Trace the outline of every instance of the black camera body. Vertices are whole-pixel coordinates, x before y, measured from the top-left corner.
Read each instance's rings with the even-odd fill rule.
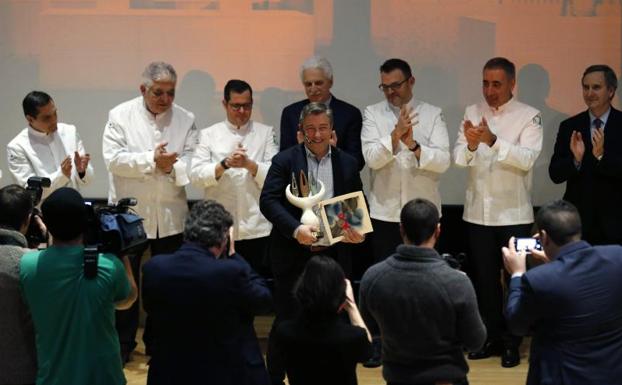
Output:
[[[47,234],[44,234],[39,227],[34,219],[35,216],[41,217],[41,212],[37,207],[41,201],[43,188],[49,188],[51,184],[51,180],[46,177],[33,176],[33,177],[28,178],[26,190],[30,193],[33,204],[33,211],[32,215],[33,217],[30,222],[26,235],[29,248],[36,248],[41,244],[47,242]]]

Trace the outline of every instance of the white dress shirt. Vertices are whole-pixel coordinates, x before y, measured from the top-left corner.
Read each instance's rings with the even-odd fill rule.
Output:
[[[184,186],[189,183],[187,169],[198,139],[198,134],[192,113],[175,104],[166,112],[155,116],[146,109],[142,95],[117,106],[110,111],[103,137],[103,156],[110,176],[109,201],[113,203],[122,198],[135,197],[139,201],[134,210],[144,219],[144,227],[149,239],[162,238],[183,232],[185,218],[188,211],[186,194]],[[167,174],[156,168],[154,157],[154,149],[160,142],[167,142],[166,151],[178,153],[178,160],[173,166],[173,171]]]
[[[412,98],[408,103],[418,115],[418,122],[413,128],[413,137],[421,147],[420,160],[400,140],[396,154],[393,153],[391,134],[398,122],[399,110],[389,104],[386,100],[365,108],[361,137],[363,157],[371,171],[371,186],[368,196],[370,207],[370,216],[375,219],[390,222],[400,222],[400,210],[409,201],[415,198],[426,198],[436,205],[440,214],[441,208],[441,201],[438,185],[440,176],[450,166],[450,155],[447,128],[440,108]]]
[[[532,178],[532,169],[541,150],[543,135],[540,113],[537,109],[512,99],[497,109],[490,108],[485,102],[467,107],[460,127],[456,144],[453,150],[456,166],[467,167],[469,171],[467,185],[463,219],[471,223],[490,226],[500,226],[533,223],[533,210],[531,202]],[[482,117],[486,118],[491,132],[498,137],[492,148],[482,142],[474,152],[469,151],[464,133],[464,122],[469,119],[475,127],[482,121]]]
[[[79,176],[73,159],[76,150],[80,155],[85,155],[85,150],[75,126],[58,122],[56,131],[50,134],[43,133],[30,127],[24,128],[7,146],[8,166],[16,184],[26,187],[28,178],[34,176],[50,178],[51,182],[50,188],[43,188],[42,201],[55,190],[61,187],[71,187],[78,190],[84,185],[90,182],[93,176],[93,169],[90,162],[83,178]],[[71,156],[72,168],[69,178],[62,173],[61,163],[67,156]]]
[[[278,151],[273,128],[263,124],[251,121],[238,129],[228,121],[224,121],[203,129],[200,134],[199,143],[191,164],[190,178],[193,184],[205,189],[205,199],[213,199],[221,203],[234,217],[234,240],[252,239],[266,236],[270,233],[272,226],[261,213],[259,207],[259,198],[272,158]],[[254,177],[246,168],[230,168],[224,171],[220,178],[216,179],[216,166],[236,149],[240,143],[245,148],[248,158],[257,163],[257,172]]]

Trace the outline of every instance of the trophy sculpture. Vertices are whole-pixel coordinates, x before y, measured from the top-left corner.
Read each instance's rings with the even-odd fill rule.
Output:
[[[311,176],[311,184],[309,184],[307,177],[302,169],[300,172],[300,183],[296,182],[295,174],[292,172],[292,182],[285,189],[286,196],[289,202],[295,206],[303,210],[303,213],[300,220],[302,224],[314,226],[319,229],[320,227],[320,221],[318,217],[313,211],[313,207],[322,200],[325,192],[324,186],[322,182],[316,179]],[[321,238],[321,233],[317,233],[317,237]]]

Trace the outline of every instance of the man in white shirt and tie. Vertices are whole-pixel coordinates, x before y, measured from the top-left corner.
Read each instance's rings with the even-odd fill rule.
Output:
[[[554,150],[549,167],[550,178],[556,183],[566,183],[564,199],[574,204],[579,211],[583,225],[584,239],[592,244],[622,244],[622,207],[620,203],[622,194],[622,112],[611,105],[618,86],[618,81],[615,73],[608,65],[598,64],[587,67],[581,79],[583,98],[588,109],[560,123]]]
[[[253,104],[253,92],[251,86],[243,80],[232,79],[228,81],[224,88],[224,97],[222,103],[226,113],[226,119],[202,130],[200,134],[199,143],[191,164],[190,179],[196,185],[205,189],[205,199],[212,199],[221,203],[234,218],[233,233],[236,251],[246,259],[256,271],[265,276],[269,271],[264,263],[268,239],[272,226],[261,213],[259,207],[259,198],[272,158],[278,151],[273,127],[251,120]]]
[[[33,176],[46,177],[50,179],[51,185],[43,191],[42,200],[46,198],[51,192],[61,187],[71,187],[78,190],[93,178],[93,167],[89,164],[90,156],[85,150],[75,126],[58,122],[57,108],[51,96],[41,91],[32,91],[23,99],[22,106],[28,125],[7,145],[8,167],[16,183],[26,188],[28,179]]]
[[[501,366],[512,367],[520,363],[518,349],[521,339],[509,333],[502,313],[504,301],[501,280],[503,267],[500,249],[506,245],[511,236],[530,237],[533,220],[533,208],[531,203],[532,169],[542,148],[542,125],[540,112],[534,108],[520,102],[513,97],[512,91],[515,85],[515,65],[505,58],[498,57],[489,60],[484,66],[482,88],[485,101],[467,107],[459,129],[457,141],[453,151],[456,165],[468,169],[468,175],[463,218],[467,225],[469,272],[477,294],[480,313],[488,331],[488,340],[481,351],[469,353],[469,359],[487,358],[492,355],[501,355]]]

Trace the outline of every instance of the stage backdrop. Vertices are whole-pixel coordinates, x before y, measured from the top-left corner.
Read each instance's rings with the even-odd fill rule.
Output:
[[[490,56],[507,56],[518,66],[517,98],[543,111],[544,147],[535,169],[534,204],[560,197],[564,187],[554,185],[548,178],[547,169],[559,121],[584,109],[579,78],[589,64],[607,63],[620,75],[622,55],[621,0],[219,0],[0,0],[0,102],[2,157],[0,186],[13,182],[6,165],[6,143],[26,126],[20,102],[31,89],[44,90],[52,95],[58,107],[60,121],[76,124],[94,165],[97,178],[84,192],[85,197],[107,197],[108,180],[101,152],[101,137],[110,107],[138,95],[142,69],[149,61],[164,60],[174,64],[179,76],[176,102],[194,112],[200,129],[223,119],[222,88],[231,77],[247,80],[255,89],[254,119],[275,126],[278,135],[280,112],[284,106],[303,97],[298,68],[304,59],[316,53],[327,56],[335,69],[334,95],[362,108],[384,98],[377,86],[379,82],[378,67],[387,58],[400,57],[412,64],[416,80],[415,97],[443,108],[453,146],[465,106],[481,100],[481,67]],[[441,180],[443,204],[463,204],[466,171],[451,167]],[[191,188],[191,198],[202,197],[201,192]]]

